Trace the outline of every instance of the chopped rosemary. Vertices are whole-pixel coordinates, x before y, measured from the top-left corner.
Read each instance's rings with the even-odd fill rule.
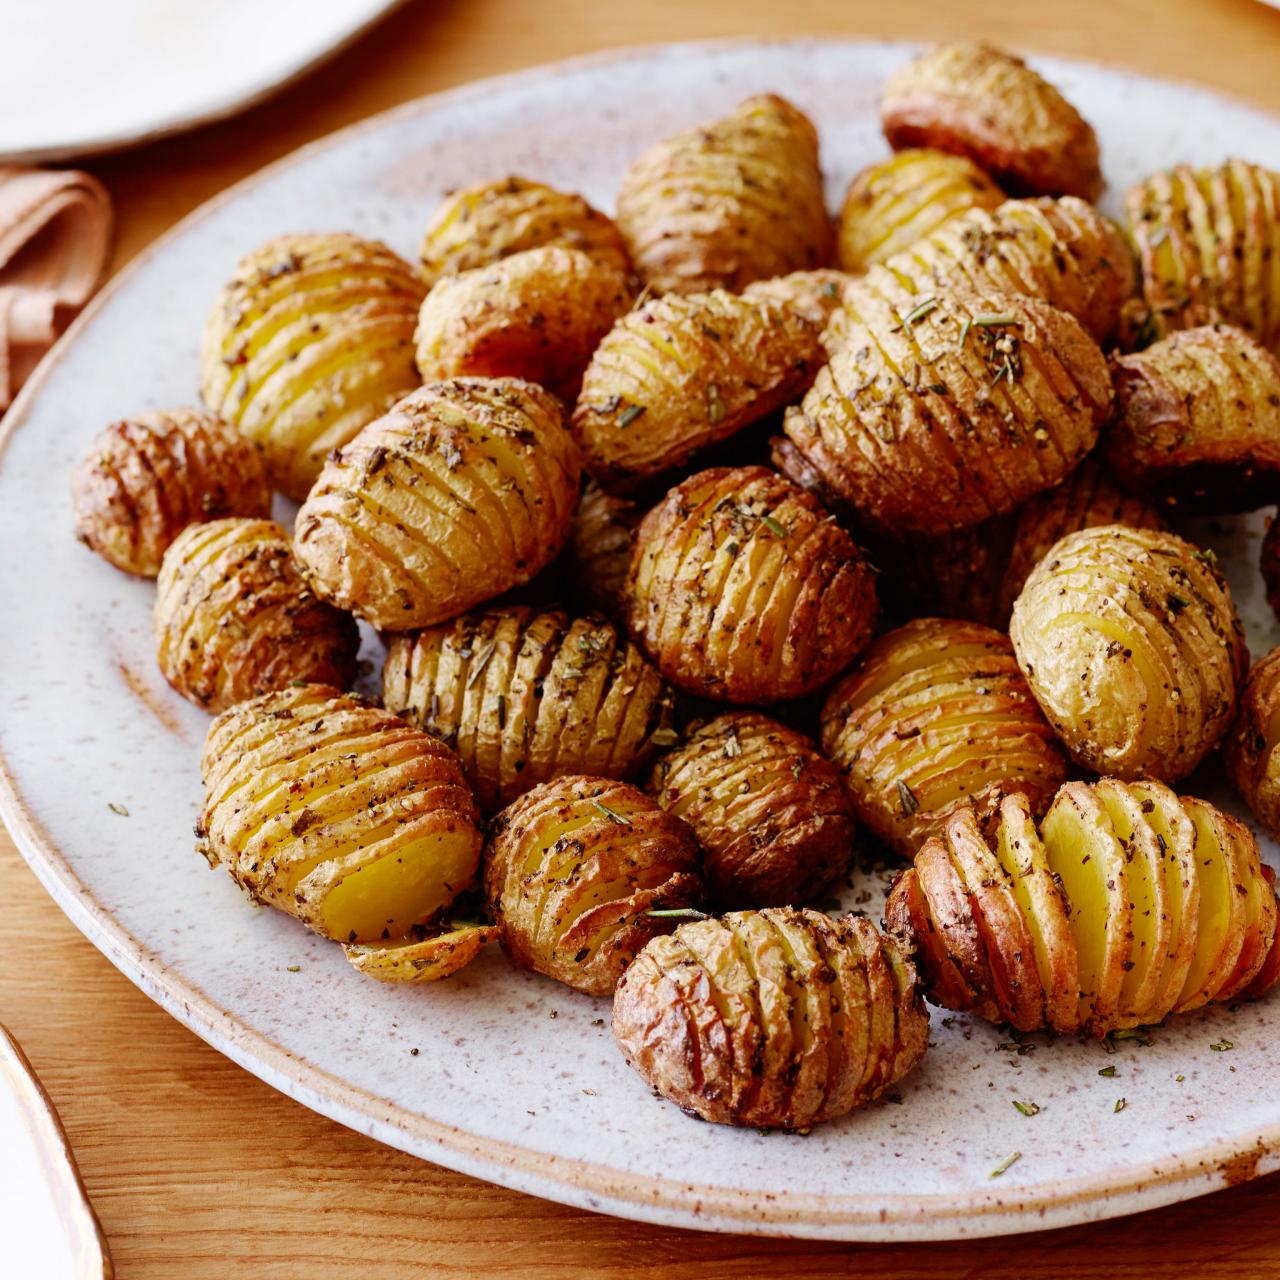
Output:
[[[989,1180],[999,1177],[1009,1170],[1022,1156],[1021,1151],[1014,1151],[1007,1156],[997,1165],[992,1169],[988,1175]]]
[[[986,314],[973,317],[972,322],[975,326],[987,328],[1011,325],[1016,323],[1016,317],[1008,313],[999,313],[995,314]]]
[[[936,297],[928,297],[920,302],[914,309],[900,319],[904,328],[909,330],[915,322],[926,317],[939,305]]]
[[[1192,558],[1205,564],[1211,566],[1216,565],[1217,561],[1216,553],[1211,549],[1198,549],[1192,552]]]
[[[287,972],[294,973],[300,972],[301,966],[297,964],[286,966]]]
[[[470,689],[477,681],[483,673],[496,648],[496,640],[491,639],[479,646],[467,677],[465,688]]]
[[[1190,600],[1182,596],[1175,593],[1169,593],[1167,599],[1168,606],[1172,612],[1176,614],[1180,612],[1191,604]]]
[[[116,802],[108,802],[108,808],[115,814],[125,817],[129,816],[129,811],[127,807]]]
[[[617,423],[618,427],[625,427],[647,411],[647,406],[635,404],[628,404],[618,416]]]
[[[1122,1097],[1117,1099],[1114,1106],[1114,1113],[1118,1113],[1126,1109],[1127,1105],[1127,1098]]]
[[[1117,1070],[1114,1065],[1110,1065],[1099,1070],[1097,1074],[1101,1077],[1114,1078],[1117,1074]]]
[[[616,825],[625,826],[632,826],[630,820],[609,807],[593,799],[590,802],[594,808]]]
[[[919,801],[906,782],[899,780],[897,784],[897,791],[904,816],[911,817],[919,810]]]
[[[772,516],[766,514],[761,517],[762,522],[775,537],[784,538],[788,535],[786,528]]]
[[[966,316],[963,323],[959,340],[959,347],[963,348],[969,334],[972,324],[972,318]]]
[[[1036,1102],[1025,1102],[1014,1099],[1011,1104],[1023,1115],[1030,1117],[1040,1113],[1041,1108]]]
[[[652,918],[673,918],[697,920],[704,920],[710,918],[708,914],[692,907],[684,907],[682,908],[664,908],[647,910],[644,914]]]
[[[1212,1051],[1217,1052],[1226,1052],[1234,1049],[1234,1043],[1226,1038],[1213,1043],[1209,1046]]]

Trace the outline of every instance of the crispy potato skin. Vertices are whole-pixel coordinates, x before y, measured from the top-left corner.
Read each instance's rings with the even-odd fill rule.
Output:
[[[1268,603],[1276,614],[1280,616],[1280,526],[1280,522],[1273,516],[1265,532],[1260,550],[1260,572],[1265,585]]]
[[[646,913],[695,904],[702,894],[697,845],[691,830],[636,788],[622,782],[568,774],[542,784],[522,796],[492,821],[485,859],[485,890],[493,920],[501,927],[503,946],[515,962],[592,995],[609,996],[627,965],[650,939],[670,928],[670,921]]]
[[[1008,637],[992,628],[954,620],[917,619],[879,638],[856,669],[834,685],[821,712],[822,748],[844,774],[858,819],[900,855],[910,858],[925,840],[941,832],[955,809],[973,805],[982,813],[992,812],[1005,794],[1024,792],[1036,813],[1043,812],[1066,775],[1066,761],[1017,666]]]
[[[589,608],[600,612],[616,622],[624,622],[626,615],[626,582],[631,556],[631,535],[644,513],[633,500],[608,493],[589,477],[585,482],[573,518],[569,541],[569,552],[573,566],[572,583],[575,594]]]
[[[853,179],[844,198],[836,230],[837,261],[842,270],[856,275],[890,258],[939,230],[945,223],[975,207],[992,211],[1006,200],[1005,192],[981,169],[965,156],[924,148],[908,148],[863,169]]]
[[[421,938],[414,937],[387,944],[345,944],[344,951],[348,960],[359,972],[381,982],[395,984],[434,982],[453,975],[472,961],[487,944],[498,939],[502,931],[494,925],[463,925]]]
[[[153,615],[159,668],[172,687],[193,703],[217,714],[242,701],[302,681],[345,686],[354,679],[359,637],[353,618],[318,599],[307,586],[294,560],[286,532],[274,521],[231,518],[188,526],[167,549],[158,581]]]
[[[830,265],[833,234],[825,207],[816,131],[807,117],[786,100],[771,94],[746,99],[729,116],[663,140],[637,158],[626,172],[617,198],[617,222],[642,280],[656,293],[699,293],[722,287],[737,292],[753,281]]]
[[[1275,499],[1280,461],[1280,360],[1247,333],[1233,326],[1216,325],[1178,331],[1142,351],[1117,358],[1112,364],[1116,396],[1116,418],[1104,437],[1104,455],[1119,483],[1167,508],[1200,513],[1240,512]]]
[[[233,516],[260,518],[270,516],[271,495],[259,449],[214,415],[200,409],[181,408],[143,414],[111,424],[96,438],[70,478],[76,536],[91,549],[122,571],[144,577],[156,577],[168,545],[190,524]]]
[[[429,287],[445,277],[488,266],[517,253],[550,245],[580,251],[625,277],[630,275],[631,267],[625,244],[614,222],[578,195],[561,192],[544,184],[513,176],[500,180],[478,184],[451,193],[436,210],[426,230],[421,247],[421,273]]]
[[[801,396],[824,358],[819,328],[793,307],[778,302],[754,301],[719,290],[690,296],[670,295],[647,301],[621,318],[600,344],[587,367],[571,424],[590,471],[602,486],[617,493],[632,490],[647,479],[677,467],[697,451],[725,439],[772,410]]]
[[[1225,758],[1228,772],[1235,787],[1264,828],[1275,838],[1280,839],[1280,755],[1276,750],[1280,735],[1280,649],[1274,649],[1251,668],[1240,695],[1238,716],[1225,743]]]
[[[222,864],[251,897],[288,912],[324,936],[349,943],[378,943],[411,938],[475,881],[482,845],[478,811],[455,755],[444,744],[387,712],[321,684],[290,687],[240,704],[219,716],[210,728],[201,764],[206,799],[196,826],[201,850],[213,865]]]
[[[1222,574],[1195,547],[1170,533],[1105,525],[1070,535],[1054,545],[1031,574],[1013,607],[1010,632],[1021,668],[1051,724],[1077,763],[1095,771],[1127,778],[1148,777],[1171,783],[1187,775],[1223,737],[1231,721],[1249,660],[1240,624]]]
[[[625,276],[615,266],[577,250],[548,245],[507,256],[494,263],[439,280],[422,303],[415,337],[417,366],[424,383],[460,376],[515,376],[541,385],[568,400],[577,395],[583,372],[600,342],[632,302]]]
[[[444,621],[531,578],[554,558],[566,539],[578,493],[580,464],[577,448],[563,423],[563,408],[547,391],[518,379],[467,378],[431,384],[410,395],[331,457],[296,520],[296,553],[316,593],[387,631],[410,630]]]
[[[1105,189],[1095,132],[1058,90],[1017,57],[983,42],[940,44],[904,66],[887,81],[880,103],[884,135],[894,149],[921,146],[968,156],[1009,191],[1018,194],[1071,195],[1094,202]]]
[[[844,272],[829,268],[811,270],[793,272],[787,275],[757,281],[747,286],[742,292],[743,297],[754,301],[780,303],[797,311],[820,331],[824,329],[834,311],[840,307],[843,290],[854,278]]]
[[[343,233],[277,237],[243,259],[219,296],[206,323],[201,350],[201,392],[204,404],[262,448],[271,484],[298,502],[305,498],[326,457],[419,383],[413,357],[413,331],[426,288],[414,268],[382,244]]]
[[[1170,1014],[1267,992],[1280,977],[1276,895],[1271,872],[1261,864],[1255,840],[1245,826],[1196,798],[1179,797],[1161,783],[1104,779],[1095,784],[1067,783],[1036,831],[1024,796],[1005,798],[996,820],[984,826],[970,809],[954,813],[942,834],[929,841],[895,883],[885,913],[890,934],[918,966],[930,1000],[1023,1030],[1089,1031],[1100,1037],[1113,1030],[1158,1023]]]
[[[568,773],[620,779],[642,767],[670,729],[672,694],[658,673],[612,624],[599,617],[573,618],[563,611],[515,607],[465,615],[454,622],[391,638],[383,674],[383,704],[454,748],[484,810],[492,812],[551,777]]]
[[[819,478],[823,491],[835,494],[875,535],[902,540],[938,536],[1011,511],[1031,496],[1060,482],[1091,449],[1113,401],[1110,377],[1102,352],[1072,317],[1036,299],[1014,295],[939,292],[924,302],[891,284],[885,293],[854,286],[846,292],[838,344],[802,404],[787,411],[783,429],[797,452]],[[776,452],[776,462],[794,476],[794,457]]]
[[[717,1124],[802,1130],[868,1104],[915,1067],[927,1047],[928,1019],[912,965],[865,918],[833,918],[813,910],[770,907],[682,925],[675,933],[650,941],[621,979],[614,1001],[613,1035],[625,1058],[649,1085],[687,1112]]]
[[[688,692],[738,703],[755,703],[795,697],[817,689],[846,665],[869,641],[877,607],[873,576],[857,546],[812,496],[764,467],[712,468],[683,481],[648,515],[636,531],[628,587],[631,635],[669,681]]]
[[[852,803],[838,771],[804,735],[751,710],[724,714],[693,731],[685,742],[660,760],[653,770],[650,789],[663,807],[689,823],[704,850],[703,873],[713,900],[730,907],[786,905],[811,900],[837,880],[848,868],[854,849],[855,823]]]

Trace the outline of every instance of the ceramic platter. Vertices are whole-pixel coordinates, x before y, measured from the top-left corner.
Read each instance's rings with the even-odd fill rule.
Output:
[[[144,991],[222,1052],[309,1107],[418,1156],[547,1198],[671,1225],[842,1239],[924,1239],[1013,1232],[1090,1220],[1177,1201],[1280,1166],[1280,1000],[1188,1016],[1108,1055],[1097,1044],[1036,1040],[1018,1053],[994,1027],[934,1013],[932,1052],[889,1100],[802,1137],[733,1131],[696,1122],[655,1097],[624,1065],[607,1030],[608,1005],[510,967],[496,948],[453,980],[419,989],[384,988],[357,975],[336,948],[280,914],[251,908],[225,875],[211,873],[191,845],[205,716],[169,692],[155,669],[150,631],[152,584],[125,579],[72,539],[66,476],[94,434],[113,417],[195,398],[198,336],[208,306],[239,256],[269,236],[293,230],[352,228],[412,255],[429,211],[448,187],[515,172],[582,192],[608,209],[628,158],[667,132],[724,111],[750,92],[773,89],[791,97],[819,123],[832,205],[856,169],[885,152],[874,111],[879,83],[912,51],[906,45],[810,42],[667,47],[537,70],[419,101],[306,148],[204,207],[149,251],[88,310],[9,417],[0,464],[0,757],[0,809],[36,872],[73,921]],[[1201,91],[1048,59],[1042,64],[1099,129],[1111,191],[1176,160],[1211,163],[1236,153],[1280,168],[1280,122]],[[1256,577],[1260,515],[1196,531],[1224,560],[1256,653],[1280,640]],[[843,903],[879,915],[883,873],[858,876]],[[1224,800],[1213,773],[1185,789]],[[1016,1150],[1022,1157],[997,1179],[988,1175]],[[1012,1101],[1037,1102],[1040,1114],[1024,1117]]]

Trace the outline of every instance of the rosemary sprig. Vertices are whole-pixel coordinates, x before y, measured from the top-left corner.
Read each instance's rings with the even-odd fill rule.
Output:
[[[632,826],[630,820],[609,807],[593,799],[590,802],[592,806],[600,812],[603,816],[616,825],[625,826]]]

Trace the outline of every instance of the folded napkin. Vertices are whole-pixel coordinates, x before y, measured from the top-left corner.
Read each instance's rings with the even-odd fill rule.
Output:
[[[7,408],[23,382],[68,322],[91,297],[105,269],[111,240],[112,218],[110,200],[100,182],[85,173],[0,167],[0,414]]]

